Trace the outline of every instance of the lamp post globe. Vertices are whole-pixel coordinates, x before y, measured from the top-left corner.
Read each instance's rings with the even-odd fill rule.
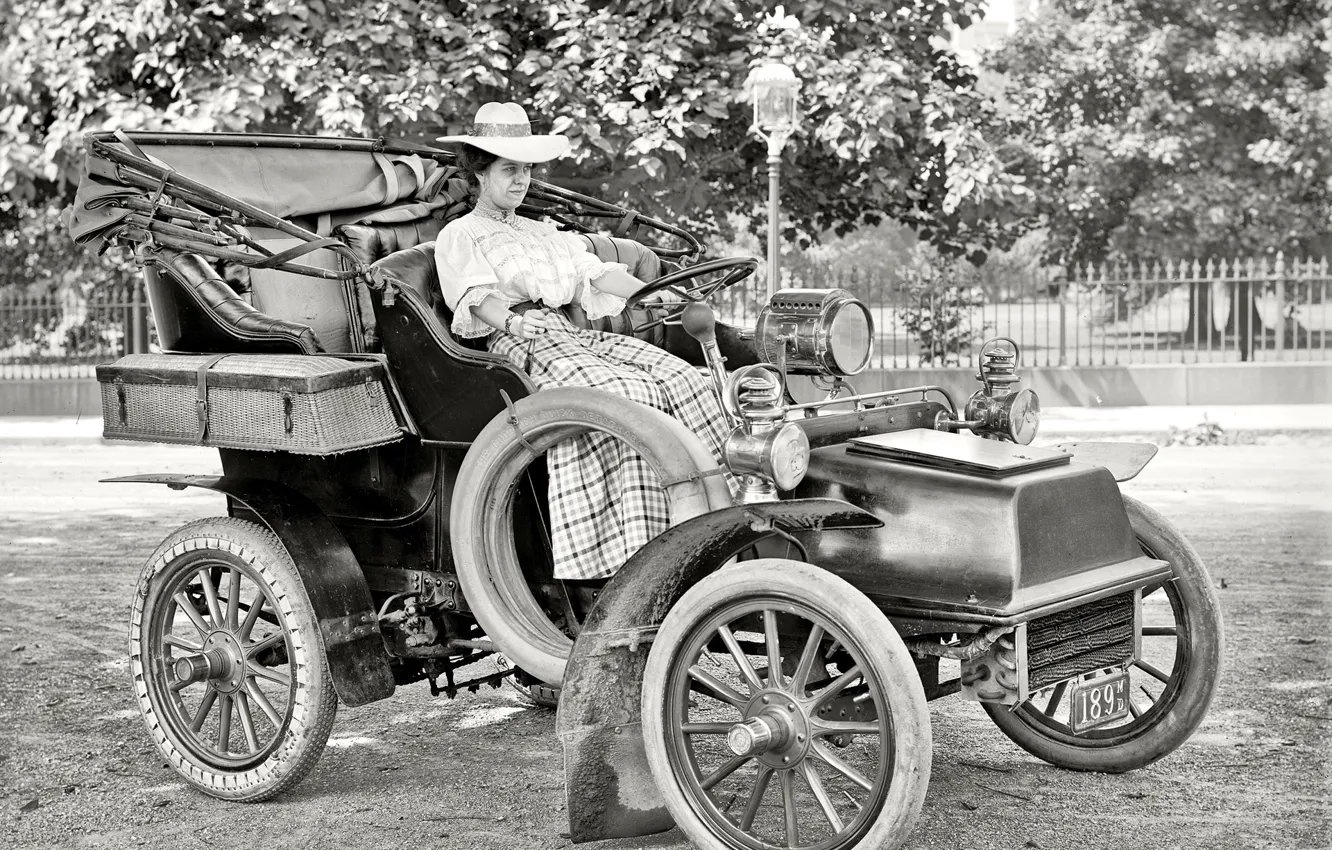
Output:
[[[753,131],[767,143],[767,159],[769,180],[768,298],[779,288],[779,178],[781,155],[784,145],[796,127],[798,94],[801,83],[790,66],[782,62],[773,61],[753,69],[746,81],[753,109]]]
[[[754,124],[765,134],[771,136],[779,133],[790,134],[796,124],[796,101],[801,84],[790,67],[783,62],[769,62],[753,70],[748,78],[754,110]]]

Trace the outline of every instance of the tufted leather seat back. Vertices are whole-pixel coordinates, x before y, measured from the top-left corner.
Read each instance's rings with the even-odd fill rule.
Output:
[[[446,223],[437,219],[430,218],[401,223],[349,224],[334,228],[334,235],[346,243],[362,262],[373,265],[384,259],[409,249],[429,244],[432,249],[429,255],[431,270],[429,288],[439,291],[437,275],[433,271],[433,240]],[[361,350],[375,352],[379,351],[379,335],[377,331],[373,306],[370,300],[374,295],[364,281],[356,280],[353,301],[357,313],[352,324]],[[415,282],[428,280],[417,269],[411,278],[415,289],[432,304],[434,296],[415,288]],[[412,262],[424,262],[417,251],[412,253]]]
[[[268,315],[240,297],[205,258],[197,254],[162,249],[150,254],[144,269],[146,289],[163,351],[210,352],[314,353],[326,349],[308,325]],[[340,291],[335,287],[329,289],[336,294]]]
[[[399,223],[349,224],[334,229],[334,235],[340,238],[365,264],[372,264],[398,251],[434,240],[446,222],[440,219],[427,218]]]
[[[628,272],[643,281],[653,281],[663,274],[661,260],[653,251],[642,244],[628,238],[607,236],[602,234],[580,234],[590,250],[605,262],[620,262],[626,264]]]

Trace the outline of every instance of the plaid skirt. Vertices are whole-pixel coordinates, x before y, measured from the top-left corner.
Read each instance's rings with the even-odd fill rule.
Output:
[[[550,527],[555,579],[576,580],[604,578],[616,572],[637,550],[669,526],[668,503],[654,471],[642,457],[620,441],[604,433],[587,433],[556,444],[548,451]],[[563,386],[587,387],[608,391],[670,414],[697,435],[722,466],[722,445],[729,431],[711,383],[700,371],[665,351],[633,337],[578,328],[566,322],[565,330],[552,330],[529,341],[500,332],[491,335],[488,347],[527,373],[539,389]]]

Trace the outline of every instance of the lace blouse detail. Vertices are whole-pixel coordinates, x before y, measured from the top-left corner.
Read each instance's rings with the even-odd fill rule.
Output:
[[[555,309],[575,302],[593,319],[618,314],[623,308],[625,299],[596,289],[590,282],[611,268],[627,271],[626,264],[604,262],[586,249],[586,245],[577,234],[559,231],[551,224],[500,211],[476,210],[448,224],[436,239],[435,254],[443,296],[453,315],[451,331],[460,338],[484,337],[495,330],[472,314],[471,308],[494,294],[510,306],[525,301],[534,301]]]
[[[515,210],[503,210],[478,206],[473,209],[473,213],[479,217],[499,222],[513,226],[519,217]]]

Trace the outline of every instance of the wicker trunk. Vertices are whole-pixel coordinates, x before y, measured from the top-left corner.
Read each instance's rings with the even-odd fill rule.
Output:
[[[401,440],[403,432],[385,386],[386,377],[379,362],[323,356],[246,354],[218,355],[135,354],[96,369],[101,388],[105,438],[176,443],[318,455],[335,454]]]

